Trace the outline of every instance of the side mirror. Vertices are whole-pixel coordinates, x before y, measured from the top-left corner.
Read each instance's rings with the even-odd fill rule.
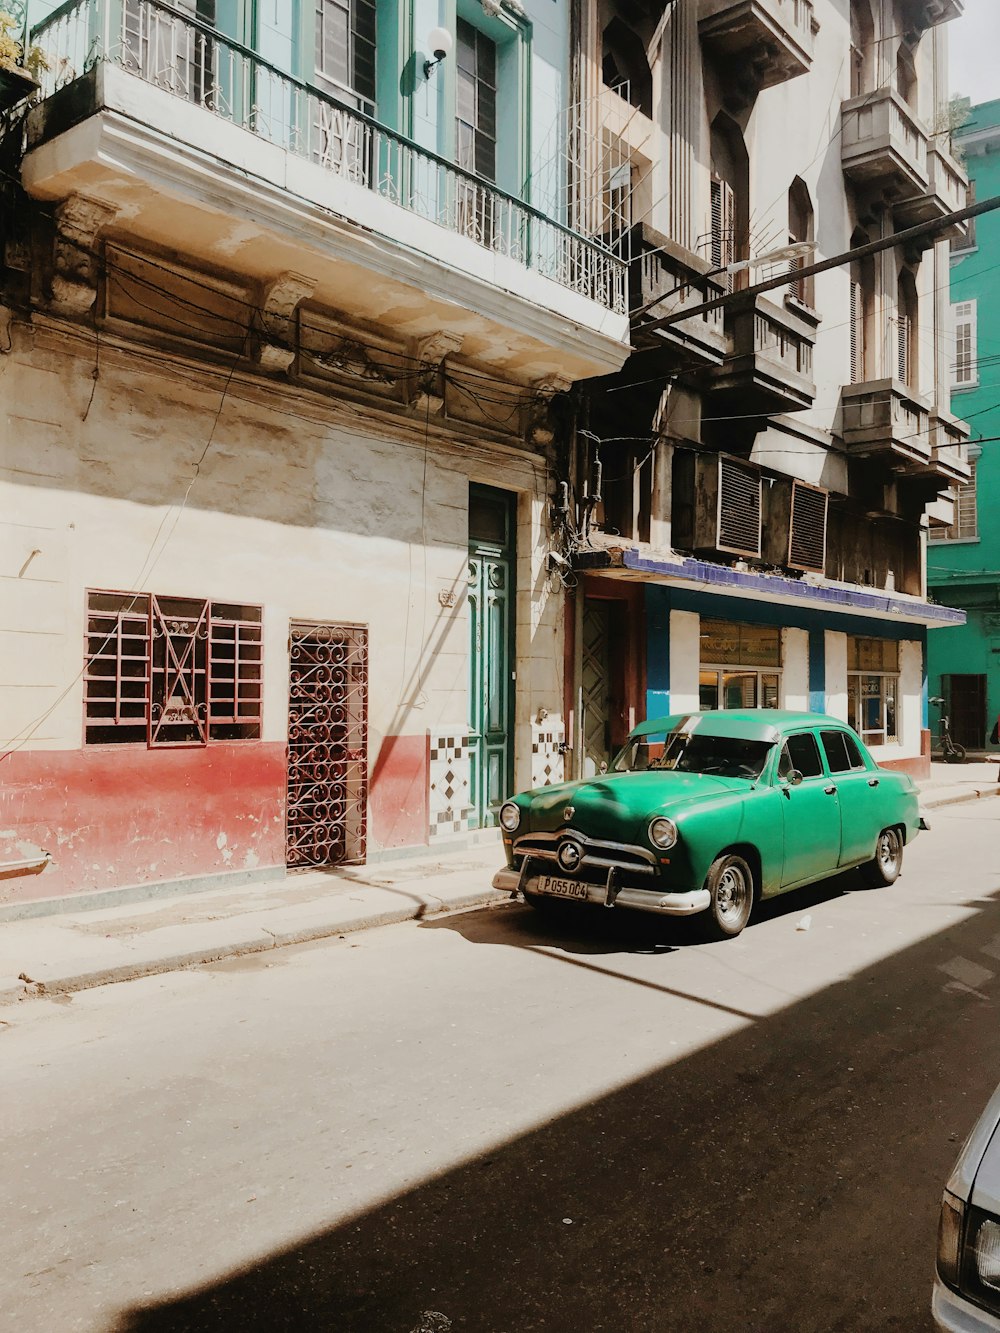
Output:
[[[803,776],[802,772],[793,768],[783,780],[784,785],[788,787],[794,787],[800,785],[803,781]]]

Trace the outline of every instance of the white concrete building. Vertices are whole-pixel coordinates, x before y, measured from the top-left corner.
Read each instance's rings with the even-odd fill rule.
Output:
[[[32,42],[48,62],[40,95],[9,118],[3,149],[23,188],[6,187],[0,352],[3,635],[4,838],[0,912],[116,888],[129,892],[369,859],[469,834],[509,791],[562,771],[563,593],[545,574],[551,458],[567,442],[562,397],[572,382],[618,369],[627,355],[626,267],[617,256],[529,202],[558,196],[566,164],[549,146],[567,99],[568,16],[561,6],[349,0],[272,7],[187,0],[82,0],[78,5],[31,4]]]
[[[945,69],[946,21],[961,16],[961,0],[697,0],[634,7],[606,0],[583,4],[578,80],[584,137],[607,144],[618,162],[605,197],[616,235],[630,237],[634,353],[624,371],[589,385],[589,416],[574,461],[573,483],[586,502],[567,521],[564,539],[583,589],[575,598],[575,771],[590,772],[610,755],[636,718],[701,707],[773,705],[830,712],[853,723],[885,765],[927,771],[926,632],[955,618],[925,596],[925,547],[928,525],[949,521],[948,486],[968,476],[964,426],[950,412],[948,250],[954,226],[744,299],[747,286],[944,217],[966,205],[967,179],[951,152]],[[761,265],[756,260],[792,244],[802,253]],[[729,291],[724,307],[701,308]]]

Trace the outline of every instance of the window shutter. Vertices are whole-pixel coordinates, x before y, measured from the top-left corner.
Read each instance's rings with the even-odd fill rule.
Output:
[[[795,479],[792,489],[788,563],[792,568],[825,574],[825,557],[828,499],[828,492]]]
[[[861,383],[864,377],[863,299],[861,284],[852,278],[850,286],[850,372],[852,384]]]
[[[735,197],[732,189],[726,181],[716,177],[711,180],[711,258],[714,269],[722,269],[732,263],[734,258]],[[732,291],[733,275],[729,274],[723,282],[726,292]]]
[[[718,459],[719,473],[718,543],[718,550],[757,557],[761,555],[761,497],[762,487],[760,475],[754,466],[722,454]]]
[[[906,385],[910,385],[911,357],[911,323],[908,316],[898,316],[896,321],[897,329],[897,376],[900,382]]]
[[[978,537],[977,506],[976,463],[972,460],[970,480],[956,488],[955,523],[954,530],[949,529],[949,534],[957,538],[969,539]]]

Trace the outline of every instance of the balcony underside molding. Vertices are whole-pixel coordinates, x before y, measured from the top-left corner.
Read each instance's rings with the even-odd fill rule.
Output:
[[[966,619],[964,611],[897,595],[834,585],[822,585],[780,576],[740,570],[690,558],[662,559],[632,547],[579,554],[573,564],[581,573],[592,572],[607,576],[666,584],[676,584],[722,595],[732,595],[790,605],[803,605],[827,612],[878,618],[932,628],[962,625]]]
[[[771,87],[808,72],[813,60],[814,36],[811,5],[785,0],[698,0],[699,36],[708,50],[739,71],[740,78],[753,83],[758,90]]]
[[[118,210],[116,234],[266,283],[284,272],[309,272],[317,277],[316,300],[360,320],[391,322],[396,332],[415,339],[447,326],[465,336],[467,354],[512,374],[563,373],[575,379],[616,371],[628,355],[626,319],[508,257],[494,253],[347,180],[283,150],[107,63],[71,86],[76,123],[64,129],[50,112],[61,93],[33,110],[23,172],[24,187],[34,198],[59,202],[75,194],[96,196]],[[80,103],[90,80],[90,103]]]

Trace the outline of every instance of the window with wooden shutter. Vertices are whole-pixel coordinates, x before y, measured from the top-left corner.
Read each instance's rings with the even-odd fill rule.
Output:
[[[730,184],[716,176],[711,182],[711,260],[714,269],[722,270],[732,263],[735,257],[735,196]],[[728,293],[733,288],[733,275],[728,274],[723,284]]]
[[[728,456],[720,455],[718,461],[719,472],[718,485],[718,550],[758,557],[761,552],[761,495],[762,487],[760,474],[754,466]]]
[[[795,480],[792,487],[788,564],[795,569],[825,574],[825,559],[828,501],[828,493],[823,489]]]
[[[954,303],[952,307],[955,335],[955,359],[953,367],[952,388],[974,387],[978,382],[977,329],[977,300]]]
[[[865,377],[864,366],[864,307],[861,283],[852,279],[850,286],[850,377],[852,385],[863,382]]]
[[[912,351],[911,342],[912,329],[909,317],[905,315],[899,315],[896,320],[897,354],[897,377],[902,384],[910,385]]]

